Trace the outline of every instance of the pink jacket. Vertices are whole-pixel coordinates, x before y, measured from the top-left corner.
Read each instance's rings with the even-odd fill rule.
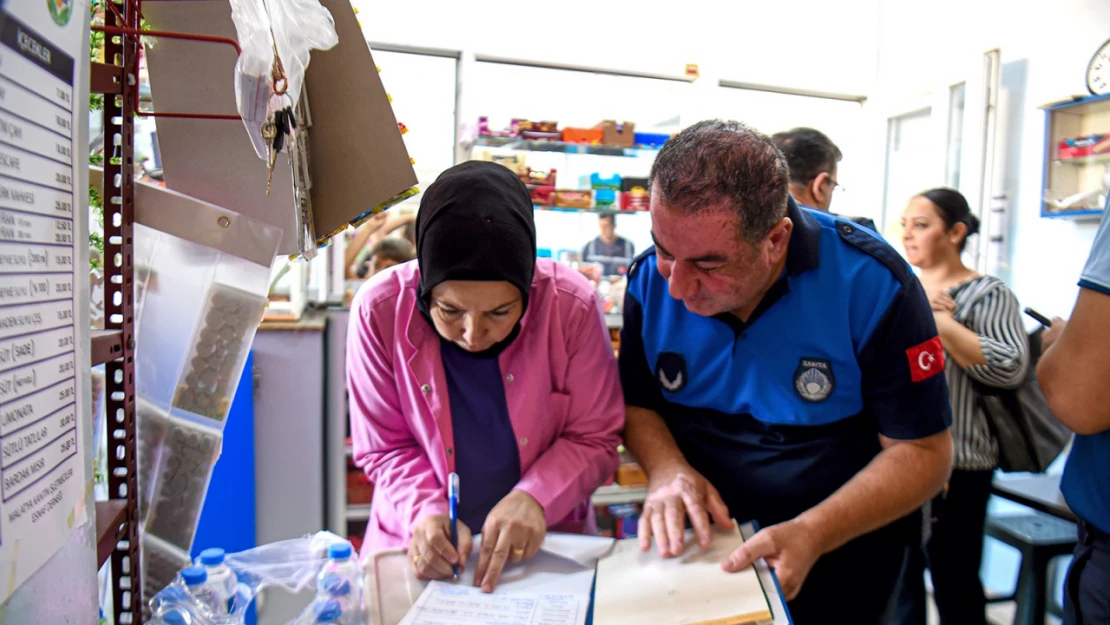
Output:
[[[365,284],[354,298],[347,340],[347,375],[354,460],[375,486],[363,554],[408,545],[412,527],[428,515],[447,514],[446,477],[454,470],[452,420],[438,336],[416,307],[420,273],[414,261],[383,271]],[[518,443],[522,476],[516,488],[530,494],[543,506],[548,527],[556,526],[585,501],[617,469],[619,434],[624,422],[624,406],[615,357],[593,288],[582,275],[549,259],[538,259],[520,335],[499,357],[510,418]]]

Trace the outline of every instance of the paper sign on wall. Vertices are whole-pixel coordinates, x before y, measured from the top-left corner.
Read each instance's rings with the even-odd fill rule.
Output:
[[[0,601],[4,601],[57,551],[73,529],[85,523],[83,448],[87,416],[77,376],[86,366],[77,323],[87,323],[87,311],[75,309],[75,290],[88,287],[76,271],[89,268],[77,267],[78,221],[86,205],[74,166],[83,164],[87,146],[77,146],[80,125],[87,123],[87,104],[79,100],[78,63],[87,63],[87,51],[82,50],[89,0],[40,0],[8,3],[0,31],[0,563]]]

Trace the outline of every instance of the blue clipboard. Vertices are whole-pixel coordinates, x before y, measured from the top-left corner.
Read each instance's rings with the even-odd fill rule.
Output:
[[[776,574],[762,558],[754,564],[765,592],[772,612],[774,625],[794,625],[793,620],[783,596],[781,587]],[[751,538],[760,528],[757,521],[753,520],[740,525],[740,531],[745,541]],[[768,588],[773,588],[774,592],[768,592]]]

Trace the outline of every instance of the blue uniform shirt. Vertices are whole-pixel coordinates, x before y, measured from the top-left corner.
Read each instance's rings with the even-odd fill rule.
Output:
[[[932,313],[922,287],[901,257],[875,234],[836,216],[800,208],[790,199],[788,213],[794,224],[784,272],[745,324],[729,313],[707,318],[690,312],[669,294],[667,282],[658,272],[653,248],[637,259],[631,271],[626,296],[619,363],[626,404],[653,410],[663,417],[686,459],[718,489],[732,516],[742,522],[755,518],[763,527],[788,520],[826,499],[861,470],[880,452],[879,434],[895,439],[917,439],[943,432],[951,423],[942,349]],[[871,575],[894,577],[902,554],[892,549],[888,568],[873,568]],[[874,543],[851,559],[872,562],[887,550]],[[802,593],[813,596],[824,582],[810,577]],[[874,600],[880,611],[890,593],[877,589]],[[826,580],[838,574],[830,568]]]
[[[1061,489],[1069,506],[1079,516],[1104,532],[1110,533],[1110,434],[1109,430],[1093,435],[1076,435],[1065,468],[1061,484]],[[1096,235],[1088,261],[1081,275],[1080,286],[1110,296],[1110,219],[1104,216]]]
[[[498,358],[477,357],[446,341],[441,341],[441,353],[446,377],[454,440],[456,471],[460,480],[459,518],[475,535],[480,533],[487,515],[500,500],[510,493],[520,480],[520,464],[519,451],[510,418]]]

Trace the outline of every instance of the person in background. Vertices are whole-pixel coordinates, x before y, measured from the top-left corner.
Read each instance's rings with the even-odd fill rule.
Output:
[[[983,548],[985,520],[993,475],[998,463],[998,449],[980,405],[977,385],[1010,389],[1020,386],[1030,363],[1028,343],[1018,302],[1012,291],[998,278],[979,274],[960,260],[968,238],[978,232],[979,224],[964,197],[954,189],[936,188],[911,198],[902,216],[903,243],[908,261],[920,270],[920,280],[929,298],[945,354],[945,373],[953,415],[954,468],[945,493],[924,511],[931,522],[925,547],[909,546],[890,622],[899,625],[926,625],[925,567],[930,570],[941,625],[986,623],[986,602],[979,574]]]
[[[1065,585],[1065,624],[1070,625],[1110,625],[1110,384],[1110,335],[1106,330],[1106,319],[1110,318],[1110,220],[1104,214],[1079,282],[1080,291],[1069,321],[1057,319],[1046,333],[1049,346],[1038,363],[1037,377],[1048,404],[1059,420],[1076,433],[1061,482],[1061,489],[1068,505],[1080,519],[1079,539]]]
[[[648,474],[649,483],[639,527],[641,549],[650,549],[653,537],[661,557],[681,555],[687,516],[703,548],[710,542],[710,521],[727,528],[733,519],[758,521],[762,529],[722,564],[727,571],[741,571],[762,557],[775,569],[795,623],[805,625],[848,619],[855,624],[878,623],[888,603],[916,519],[905,518],[942,489],[951,464],[950,411],[943,373],[943,354],[926,295],[905,261],[873,232],[820,212],[799,207],[789,195],[787,163],[770,139],[742,124],[716,120],[696,123],[667,142],[653,163],[650,205],[654,246],[632,265],[624,303],[619,360],[626,403],[625,444]]]
[[[538,551],[547,531],[595,532],[590,495],[617,470],[623,402],[616,362],[595,291],[577,271],[549,259],[537,259],[533,207],[527,187],[508,169],[495,163],[475,161],[448,168],[423,194],[417,222],[417,262],[398,265],[380,272],[364,284],[353,301],[347,340],[347,377],[354,462],[375,486],[363,552],[369,553],[388,548],[406,547],[413,571],[424,580],[449,578],[454,564],[466,564],[474,534],[483,534],[474,579],[487,593],[495,588],[505,563],[531,559]],[[461,476],[458,549],[451,547],[446,484],[451,471]]]
[[[380,240],[371,247],[368,259],[364,261],[358,269],[358,278],[365,278],[370,277],[389,267],[413,260],[416,256],[414,245],[405,239],[396,237],[388,237]]]
[[[842,158],[842,152],[826,135],[812,128],[799,127],[791,130],[774,134],[771,138],[785,157],[790,171],[790,193],[799,204],[806,207],[830,213],[833,191],[840,186],[837,180],[838,163]],[[844,217],[877,233],[877,227],[872,219],[865,217]]]
[[[370,217],[351,234],[347,244],[345,258],[348,267],[347,278],[352,279],[357,277],[358,272],[368,258],[371,250],[375,243],[385,238],[398,229],[404,228],[405,235],[416,219],[416,215],[411,213],[402,213],[397,207],[376,214]],[[415,246],[414,241],[409,241]]]
[[[612,213],[602,213],[598,219],[600,232],[599,236],[587,243],[582,252],[583,262],[601,264],[603,276],[615,276],[627,274],[635,255],[634,245],[626,239],[616,234],[615,222],[616,216]]]

